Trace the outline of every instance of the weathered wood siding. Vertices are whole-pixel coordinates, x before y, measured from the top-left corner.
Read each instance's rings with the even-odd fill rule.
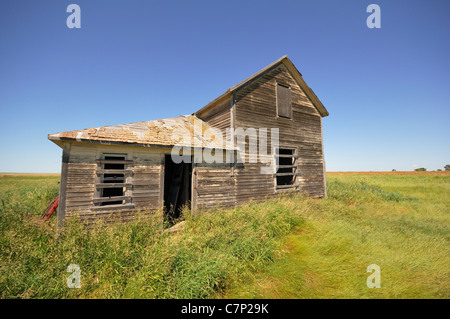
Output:
[[[160,150],[145,148],[118,146],[108,146],[95,144],[79,143],[74,143],[71,144],[68,166],[67,169],[67,178],[65,216],[69,217],[75,214],[79,215],[82,219],[90,219],[98,217],[106,217],[112,213],[125,219],[135,214],[137,210],[143,210],[150,212],[159,209],[162,204],[160,193],[161,178],[164,176],[161,173],[162,154]],[[126,189],[125,195],[131,196],[131,202],[127,205],[122,205],[121,207],[103,206],[94,205],[94,198],[100,198],[100,191],[95,185],[101,183],[101,176],[96,172],[101,168],[97,161],[102,158],[103,154],[126,154],[126,159],[134,162],[126,167],[133,172],[125,176],[125,182],[132,185]]]
[[[234,207],[236,204],[236,178],[233,170],[230,164],[225,163],[226,161],[224,156],[223,164],[196,164],[195,173],[194,188],[196,192],[196,205],[200,208],[209,208],[217,206],[228,207]],[[226,138],[226,129],[232,127],[231,120],[231,111],[230,98],[219,101],[212,111],[196,115],[201,119],[213,127],[220,129],[222,133],[224,142]]]
[[[236,203],[236,181],[229,163],[228,164],[197,164],[195,169],[197,178],[195,188],[197,195],[196,203],[198,208],[209,208],[217,206],[228,207],[234,207]]]
[[[132,170],[133,170],[132,182],[133,186],[132,193],[132,201],[136,207],[142,208],[157,209],[161,207],[162,203],[160,193],[162,191],[160,188],[162,175],[161,172],[161,166],[163,162],[163,158],[164,154],[151,149],[147,149],[146,148],[133,150],[131,153],[131,158],[134,162]]]
[[[217,105],[210,112],[206,111],[203,113],[196,115],[201,119],[206,122],[213,127],[221,129],[225,138],[225,132],[226,128],[232,127],[230,114],[231,112],[230,97],[222,101],[217,103]]]
[[[298,85],[284,65],[280,64],[252,81],[235,92],[234,111],[234,119],[235,127],[248,128],[279,128],[279,147],[296,147],[299,158],[298,162],[298,171],[302,174],[296,178],[301,190],[312,196],[325,196],[324,177],[324,164],[322,142],[322,136],[321,117],[314,106]],[[260,174],[261,163],[250,164],[247,159],[243,169],[236,169],[237,202],[241,203],[251,198],[262,199],[275,194],[275,181],[273,176]],[[292,119],[277,117],[276,104],[277,106],[276,95],[277,83],[289,86],[291,90],[292,108]],[[270,134],[268,134],[268,150],[271,150],[270,139]],[[245,148],[248,153],[248,141]]]

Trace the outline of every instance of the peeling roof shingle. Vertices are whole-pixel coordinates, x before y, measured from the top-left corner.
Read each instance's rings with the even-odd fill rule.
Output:
[[[228,149],[225,144],[225,131],[222,139],[214,134],[203,134],[208,130],[213,128],[205,122],[194,116],[189,115],[172,118],[119,125],[107,126],[49,134],[48,138],[53,141],[64,140],[72,140],[90,142],[103,142],[113,144],[118,143],[133,144],[149,146],[175,146],[202,147],[222,149]]]

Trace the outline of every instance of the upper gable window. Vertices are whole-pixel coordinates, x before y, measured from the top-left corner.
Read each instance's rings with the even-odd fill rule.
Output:
[[[276,94],[277,106],[277,113],[278,117],[284,117],[282,118],[292,119],[292,111],[291,92],[290,88],[287,86],[280,84],[277,83],[277,90]]]

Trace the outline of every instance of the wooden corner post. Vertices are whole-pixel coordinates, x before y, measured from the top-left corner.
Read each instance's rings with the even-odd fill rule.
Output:
[[[62,162],[61,177],[60,185],[59,200],[59,204],[57,218],[57,224],[58,228],[63,227],[66,210],[66,201],[67,185],[68,171],[68,167],[70,156],[71,143],[64,143],[63,146]]]
[[[324,194],[324,198],[327,198],[327,190],[326,171],[325,155],[324,150],[324,143],[323,130],[322,117],[320,117],[320,121],[321,137],[322,151],[323,169],[323,174]]]

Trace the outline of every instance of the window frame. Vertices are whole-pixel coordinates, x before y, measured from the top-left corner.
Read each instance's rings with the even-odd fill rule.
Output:
[[[128,154],[122,153],[102,153],[100,159],[96,159],[97,165],[97,182],[95,188],[95,193],[93,205],[94,208],[98,208],[119,207],[132,205],[132,201],[131,190],[132,186],[131,179],[131,170],[129,166],[133,164],[133,160],[127,160]],[[115,173],[106,173],[105,170],[117,170],[117,175],[123,175],[123,178],[116,184],[123,184],[122,187],[108,187],[104,184],[114,183],[114,181],[105,181],[105,175],[112,174]],[[115,196],[104,196],[104,189],[117,189],[122,189],[122,194]],[[118,169],[106,167],[110,164],[123,164],[123,168]],[[110,157],[118,157],[117,161],[124,163],[107,163],[108,160],[115,161]],[[116,196],[118,200],[114,200]],[[122,203],[115,203],[120,201]]]
[[[298,168],[298,152],[296,147],[288,146],[280,146],[273,149],[274,161],[275,165],[274,166],[274,183],[275,193],[297,190],[299,185],[298,180],[299,173]],[[279,158],[289,158],[288,154],[280,154],[280,150],[286,151],[290,151],[292,152],[291,156],[291,160],[292,172],[288,172],[291,174],[287,174],[286,172],[279,172],[280,167],[280,163]],[[283,176],[292,176],[292,182],[289,184],[279,184],[279,181],[278,177]],[[282,173],[284,175],[278,175]],[[286,169],[285,167],[281,169]]]

